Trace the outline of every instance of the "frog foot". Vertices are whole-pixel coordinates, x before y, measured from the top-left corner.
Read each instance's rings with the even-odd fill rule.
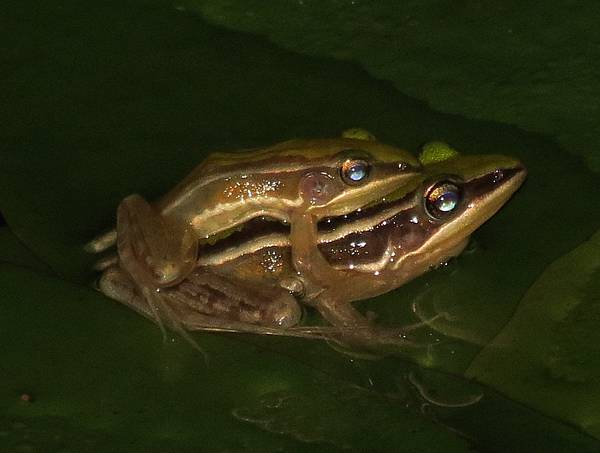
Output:
[[[135,281],[146,287],[163,287],[175,285],[189,274],[194,267],[197,256],[197,243],[189,229],[185,227],[177,227],[155,211],[153,207],[140,196],[135,194],[127,197],[120,203],[117,212],[117,246],[120,264],[132,277]]]
[[[423,349],[428,349],[440,343],[439,339],[423,341],[422,336],[419,337],[414,333],[426,327],[429,331],[430,324],[443,315],[439,314],[428,319],[399,327],[380,326],[374,323],[372,319],[362,317],[355,318],[354,322],[349,322],[349,318],[346,318],[345,325],[336,325],[325,328],[321,331],[333,348],[341,352],[352,355],[375,354],[376,356],[403,352],[408,350]]]
[[[334,327],[334,326],[320,332],[330,347],[339,352],[352,357],[362,359],[376,359],[381,358],[387,355],[400,354],[417,349],[426,349],[432,346],[428,343],[422,343],[415,340],[401,329],[384,329],[376,326],[355,329]]]
[[[156,323],[162,332],[163,341],[167,341],[167,327],[180,335],[195,349],[202,353],[206,362],[207,356],[205,352],[189,334],[184,327],[178,313],[171,307],[159,288],[147,287],[134,283],[130,276],[118,266],[114,265],[105,269],[95,286],[101,292],[107,296],[122,303]]]
[[[433,328],[434,328],[433,323],[439,320],[444,320],[450,322],[456,321],[457,317],[449,312],[447,311],[439,311],[434,308],[435,313],[433,314],[426,313],[426,309],[422,306],[424,305],[417,302],[413,302],[411,305],[411,309],[414,314],[420,319],[423,324],[426,324]]]

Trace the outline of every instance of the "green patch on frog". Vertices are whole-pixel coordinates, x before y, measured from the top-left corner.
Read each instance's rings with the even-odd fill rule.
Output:
[[[419,160],[422,165],[428,165],[436,162],[440,162],[454,157],[458,155],[458,151],[453,148],[445,142],[435,141],[428,143],[424,145],[422,150],[419,156]]]

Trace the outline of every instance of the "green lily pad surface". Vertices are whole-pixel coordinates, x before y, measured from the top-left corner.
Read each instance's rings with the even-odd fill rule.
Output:
[[[571,420],[595,437],[600,437],[600,335],[598,328],[600,321],[600,232],[597,232],[591,239],[551,264],[528,291],[511,321],[493,341],[482,351],[471,365],[466,374],[503,391],[518,400],[541,409],[546,413]]]
[[[0,124],[0,322],[0,450],[61,451],[435,451],[594,452],[600,450],[596,428],[600,405],[561,404],[565,395],[599,401],[594,344],[597,288],[582,278],[591,275],[598,256],[586,243],[600,225],[596,194],[600,179],[581,161],[546,137],[528,134],[514,127],[439,113],[398,91],[392,84],[376,80],[355,64],[291,53],[258,36],[220,29],[162,0],[131,0],[104,3],[11,1],[4,7],[3,112]],[[295,137],[333,137],[352,127],[363,127],[382,140],[417,153],[424,142],[445,141],[461,153],[503,153],[520,158],[529,169],[528,181],[505,208],[477,232],[464,255],[391,293],[357,304],[382,324],[400,326],[442,316],[411,333],[417,348],[399,348],[386,357],[366,357],[342,352],[323,342],[244,335],[195,334],[208,359],[170,333],[165,339],[154,324],[93,290],[92,257],[83,252],[83,243],[114,224],[115,207],[130,192],[152,199],[167,191],[211,151],[262,146]],[[541,366],[526,364],[517,371],[549,374],[552,383],[542,397],[523,398],[520,375],[483,373],[480,364],[492,345],[520,319],[534,289],[543,283],[549,265],[575,253],[562,287],[574,304],[567,308],[551,297],[548,304],[565,310],[565,319],[551,319],[557,334],[549,352],[543,344],[546,334],[514,332],[522,354],[539,358]],[[549,327],[543,317],[529,329]]]
[[[600,68],[600,31],[597,25],[600,7],[596,0],[539,2],[469,0],[458,4],[451,0],[390,1],[334,0],[281,0],[274,2],[262,0],[178,0],[180,5],[202,13],[210,21],[233,29],[262,34],[283,47],[307,54],[356,61],[377,78],[391,81],[402,92],[423,100],[442,111],[512,124],[556,138],[569,151],[583,156],[594,171],[600,171],[600,137],[597,126],[600,106],[600,87],[596,78]]]

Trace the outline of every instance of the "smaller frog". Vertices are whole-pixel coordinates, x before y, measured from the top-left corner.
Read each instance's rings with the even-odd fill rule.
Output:
[[[310,290],[304,294],[304,303],[316,306],[325,319],[336,326],[359,332],[358,339],[383,340],[390,335],[403,338],[402,330],[372,331],[369,321],[347,302],[373,297],[396,288],[418,276],[460,254],[465,247],[471,234],[501,208],[521,185],[526,177],[526,170],[521,162],[513,158],[499,155],[463,155],[443,142],[432,142],[425,145],[419,158],[422,168],[420,173],[410,178],[384,201],[358,210],[351,215],[325,219],[324,223],[315,219],[292,223],[290,238],[292,262],[305,288]],[[311,217],[311,212],[304,212],[302,217]]]

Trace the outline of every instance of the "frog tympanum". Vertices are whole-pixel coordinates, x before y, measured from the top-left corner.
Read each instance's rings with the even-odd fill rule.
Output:
[[[388,292],[463,251],[471,233],[494,214],[522,184],[527,172],[518,160],[500,155],[461,155],[441,142],[426,146],[418,160],[403,150],[377,142],[369,135],[361,136],[354,131],[351,138],[288,141],[265,149],[212,154],[168,194],[152,204],[135,194],[124,199],[118,207],[116,229],[89,242],[87,251],[109,253],[96,266],[102,271],[98,287],[103,293],[131,307],[142,314],[182,333],[193,330],[235,331],[403,344],[402,329],[379,329],[355,309],[350,302]],[[315,307],[331,326],[301,326],[301,303]],[[109,251],[116,243],[116,253]]]

